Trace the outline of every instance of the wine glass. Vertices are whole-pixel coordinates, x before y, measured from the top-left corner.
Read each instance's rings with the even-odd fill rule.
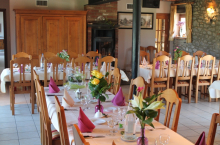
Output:
[[[83,106],[82,105],[82,110],[85,111],[86,109],[86,100],[84,96],[83,99],[82,97],[80,101]]]
[[[90,103],[92,99],[91,99],[90,95],[86,95],[84,96],[85,102],[85,104],[86,108],[84,109],[90,109],[89,104]]]
[[[108,126],[110,129],[110,134],[108,134],[106,135],[113,136],[114,136],[115,130],[114,132],[114,128],[117,123],[116,121],[111,118],[109,118],[111,119],[107,121]]]
[[[160,140],[160,141],[163,145],[168,144],[170,137],[168,134],[162,134],[159,136]]]
[[[163,145],[160,141],[160,137],[157,137],[155,140],[155,145]]]

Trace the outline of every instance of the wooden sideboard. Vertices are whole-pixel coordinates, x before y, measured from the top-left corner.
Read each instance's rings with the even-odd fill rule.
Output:
[[[50,52],[57,53],[63,50],[63,49],[81,54],[86,53],[86,17],[87,11],[83,11],[51,10],[33,10],[19,9],[15,9],[16,17],[16,32],[17,48],[17,52],[25,52],[32,55],[38,55],[44,52]]]
[[[0,39],[0,49],[4,49],[4,39]]]

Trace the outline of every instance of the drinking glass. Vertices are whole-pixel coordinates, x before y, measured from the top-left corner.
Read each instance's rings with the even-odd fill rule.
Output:
[[[160,141],[160,137],[157,137],[155,140],[155,145],[163,145]]]
[[[162,134],[159,136],[160,140],[160,141],[163,145],[168,144],[170,137],[170,136],[166,134]]]
[[[86,95],[84,96],[85,102],[85,104],[86,108],[84,109],[90,109],[89,104],[90,103],[92,99],[91,99],[90,95]]]
[[[107,121],[108,126],[110,129],[110,134],[108,134],[106,135],[113,136],[114,136],[114,132],[115,134],[114,129],[114,128],[116,124],[116,121],[111,118],[109,118],[111,119]]]
[[[84,106],[82,106],[82,110],[85,111],[86,109],[86,100],[84,96],[80,101],[82,102],[80,103]]]

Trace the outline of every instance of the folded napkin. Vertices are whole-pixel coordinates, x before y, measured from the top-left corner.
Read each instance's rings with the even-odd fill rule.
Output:
[[[148,65],[148,63],[145,58],[144,56],[143,58],[143,63],[144,67],[146,65]]]
[[[97,56],[95,66],[98,66],[98,58]]]
[[[206,145],[205,136],[205,132],[202,132],[202,133],[198,139],[195,145]]]
[[[19,70],[18,68],[18,72],[23,73],[23,65],[22,63]],[[21,69],[21,70],[20,71],[20,69]]]
[[[106,63],[104,62],[100,70],[101,72],[105,72],[106,70]]]
[[[112,103],[116,106],[125,106],[125,96],[124,98],[123,94],[121,86],[118,92],[112,100]]]
[[[65,108],[69,107],[73,107],[75,102],[74,101],[67,91],[68,90],[64,89],[64,96],[62,98],[62,106]]]
[[[60,90],[52,78],[51,76],[49,86],[49,93],[58,93]]]
[[[160,65],[160,63],[161,62],[157,61],[155,67],[155,69],[159,69]]]
[[[48,67],[48,72],[52,72],[53,70],[52,71],[53,67],[52,63],[51,62],[49,69]]]
[[[165,63],[166,63],[167,66],[169,63],[168,59]]]
[[[94,125],[88,118],[82,110],[80,106],[79,116],[78,119],[78,123],[79,129],[80,129],[82,133],[88,132],[92,132],[95,127]]]

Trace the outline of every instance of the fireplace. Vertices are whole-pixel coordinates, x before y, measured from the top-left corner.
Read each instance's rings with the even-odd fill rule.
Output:
[[[103,58],[104,57],[107,56],[111,56],[115,57],[115,29],[108,28],[100,26],[98,28],[96,24],[95,28],[93,25],[92,30],[92,36],[91,40],[92,44],[91,46],[91,50],[101,54]]]

